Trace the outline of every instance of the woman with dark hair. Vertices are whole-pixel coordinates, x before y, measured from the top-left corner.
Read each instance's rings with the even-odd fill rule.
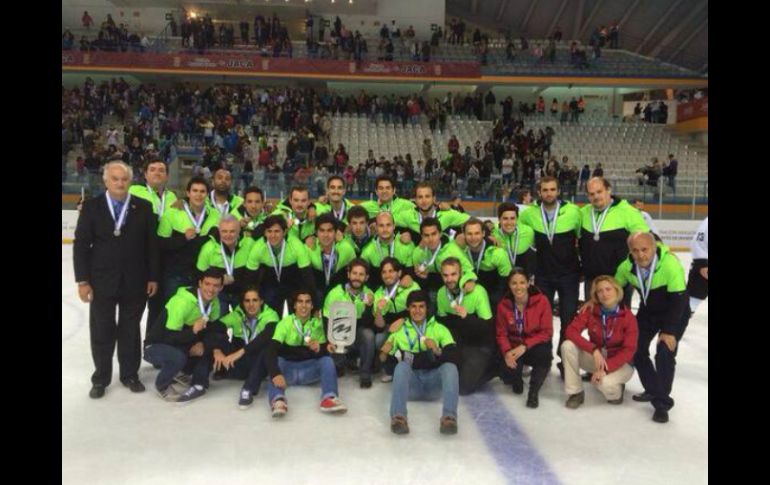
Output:
[[[525,269],[517,267],[512,270],[507,279],[508,291],[498,305],[496,315],[496,335],[498,346],[505,362],[504,372],[512,378],[512,389],[515,394],[523,393],[522,369],[525,364],[532,367],[527,403],[527,407],[534,408],[539,406],[538,393],[550,369],[552,357],[553,318],[551,305],[546,297],[535,287],[530,285],[530,279]]]
[[[632,377],[634,370],[632,365],[637,346],[638,332],[637,320],[629,308],[623,304],[623,290],[613,276],[604,275],[594,279],[591,286],[590,301],[568,326],[565,333],[566,338],[561,347],[565,368],[565,389],[568,395],[566,407],[574,409],[580,406],[584,401],[583,383],[579,375],[579,368],[592,372],[591,382],[605,397],[610,404],[622,404],[625,385]],[[588,331],[588,339],[582,336],[583,329]]]

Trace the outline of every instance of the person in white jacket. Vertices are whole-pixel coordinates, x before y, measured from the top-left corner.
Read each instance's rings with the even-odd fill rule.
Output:
[[[708,296],[708,217],[706,217],[697,230],[691,244],[692,263],[688,278],[687,291],[690,297],[690,310],[694,313],[696,309]]]

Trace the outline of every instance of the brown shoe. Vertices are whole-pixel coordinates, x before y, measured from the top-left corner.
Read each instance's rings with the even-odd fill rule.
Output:
[[[396,434],[409,434],[409,429],[407,419],[406,417],[397,415],[392,418],[391,423],[391,431]]]
[[[566,407],[570,409],[576,409],[584,403],[584,399],[585,395],[583,390],[577,394],[569,395],[568,399],[565,404]]]
[[[449,416],[443,416],[440,421],[440,434],[457,434],[457,422],[455,417]]]

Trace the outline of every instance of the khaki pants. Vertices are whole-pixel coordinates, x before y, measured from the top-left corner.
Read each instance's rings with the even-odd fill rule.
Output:
[[[578,394],[583,391],[583,384],[580,374],[580,368],[593,373],[595,369],[594,361],[592,355],[580,349],[570,340],[565,340],[561,347],[564,370],[565,390],[568,395]],[[612,400],[619,399],[621,395],[621,385],[629,381],[633,375],[633,366],[626,364],[620,368],[611,373],[607,374],[596,387],[604,395],[607,400]]]

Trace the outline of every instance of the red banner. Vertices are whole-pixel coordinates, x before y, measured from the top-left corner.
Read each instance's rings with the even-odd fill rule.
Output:
[[[456,77],[480,77],[480,67],[478,62],[389,62],[328,60],[300,58],[262,57],[251,55],[227,54],[205,54],[201,55],[176,53],[171,54],[62,51],[62,66],[71,67],[107,67],[129,70],[143,68],[200,72],[205,73],[213,71],[249,74],[260,73],[379,76],[451,78]]]
[[[681,122],[700,117],[708,117],[708,97],[704,97],[704,98],[687,103],[679,103],[677,107],[677,122]]]

